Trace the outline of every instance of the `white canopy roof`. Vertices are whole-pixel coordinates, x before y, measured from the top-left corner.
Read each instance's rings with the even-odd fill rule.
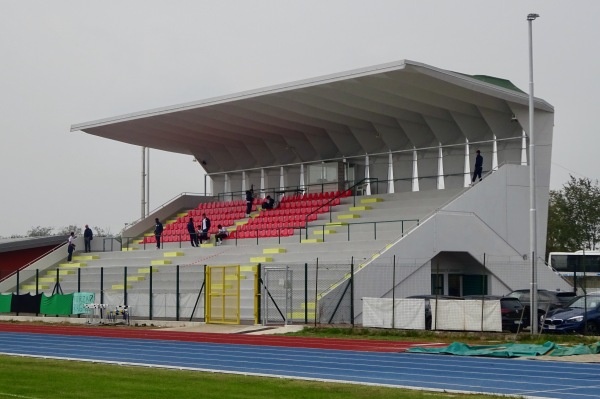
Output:
[[[515,115],[522,115],[528,104],[528,95],[506,80],[484,76],[469,76],[405,60],[250,91],[73,125],[71,129],[131,144],[191,155],[204,162],[203,167],[208,173],[239,170],[301,162],[308,162],[417,148],[463,143],[489,139],[494,135],[499,139],[520,136],[523,129],[519,123],[514,123]],[[553,106],[537,98],[535,104],[537,110],[553,113]]]

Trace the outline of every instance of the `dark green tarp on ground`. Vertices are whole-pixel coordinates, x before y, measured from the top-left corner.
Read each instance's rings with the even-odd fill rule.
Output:
[[[0,294],[0,313],[9,313],[11,312],[11,308],[12,294]]]
[[[44,294],[41,299],[40,304],[40,313],[48,315],[70,315],[72,311],[73,307],[73,294],[57,295],[53,295],[48,297]]]
[[[581,344],[575,346],[569,347],[560,346],[551,353],[550,356],[562,356],[579,355],[596,354],[600,354],[600,342],[596,343],[587,345]]]
[[[432,348],[410,348],[406,352],[417,353],[436,353],[457,355],[464,356],[477,356],[500,357],[510,357],[533,356],[537,356],[546,354],[557,347],[557,345],[549,341],[542,345],[509,343],[496,345],[491,345],[471,346],[463,343],[455,342],[446,347]]]

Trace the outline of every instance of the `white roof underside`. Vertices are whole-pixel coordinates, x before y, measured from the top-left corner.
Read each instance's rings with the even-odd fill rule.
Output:
[[[191,155],[206,162],[204,169],[210,173],[316,161],[411,149],[464,143],[467,138],[471,142],[490,139],[494,134],[498,139],[521,136],[521,123],[510,122],[514,114],[521,115],[528,105],[528,94],[464,75],[406,60],[204,100],[73,125],[71,129],[131,144]],[[544,101],[536,98],[536,110],[553,113],[553,107]]]

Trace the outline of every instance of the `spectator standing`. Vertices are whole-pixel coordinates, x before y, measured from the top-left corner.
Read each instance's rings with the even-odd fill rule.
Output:
[[[160,222],[158,218],[155,218],[155,226],[154,233],[156,241],[156,248],[159,249],[161,248],[161,238],[163,230],[163,226],[161,222]]]
[[[190,240],[192,247],[197,247],[199,246],[198,237],[195,227],[193,218],[191,217],[190,216],[188,224],[187,222],[187,228],[190,236]]]
[[[211,225],[210,219],[207,217],[205,213],[203,213],[200,227],[201,231],[200,236],[200,243],[201,245],[203,240],[208,240],[208,233],[210,229]]]
[[[220,224],[219,223],[217,234],[215,235],[216,241],[216,245],[220,245],[222,244],[222,240],[228,236],[228,232],[227,229]]]
[[[475,165],[472,180],[472,184],[474,184],[476,180],[477,176],[478,177],[480,182],[482,180],[482,176],[483,158],[480,153],[480,149],[476,151],[477,154],[475,162]]]
[[[74,240],[75,242],[75,237],[74,232],[71,232],[69,237],[68,240],[68,257],[67,261],[70,262],[72,261],[72,256],[76,246]]]
[[[91,241],[93,238],[93,233],[92,231],[86,223],[84,233],[84,237],[85,253],[87,253],[91,252]]]
[[[246,213],[246,217],[249,217],[252,210],[253,199],[253,190],[251,189],[246,191],[246,206],[247,204]]]

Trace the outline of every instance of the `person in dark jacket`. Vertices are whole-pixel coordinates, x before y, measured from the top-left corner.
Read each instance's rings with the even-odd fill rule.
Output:
[[[477,154],[475,162],[475,166],[472,179],[472,184],[475,183],[477,177],[479,178],[479,182],[480,180],[481,182],[482,178],[483,158],[480,153],[480,149],[476,151]]]
[[[190,240],[192,247],[198,247],[199,245],[198,238],[195,227],[193,218],[189,217],[189,221],[187,224],[187,228],[190,236]]]
[[[158,218],[155,218],[155,228],[154,233],[156,241],[156,248],[159,249],[161,248],[161,237],[163,230],[163,226],[161,222],[160,222]]]
[[[266,210],[268,209],[270,210],[274,208],[274,204],[275,202],[273,198],[272,199],[270,195],[267,195],[263,203],[262,204],[262,209]]]
[[[93,238],[93,233],[92,231],[86,223],[84,233],[84,238],[85,252],[87,253],[91,252],[91,241]]]
[[[211,225],[210,219],[207,217],[205,213],[203,213],[202,218],[203,216],[200,227],[201,228],[200,239],[200,243],[201,245],[203,240],[208,240],[208,233],[210,229]]]
[[[253,191],[252,189],[246,191],[246,206],[247,204],[246,213],[246,217],[249,217],[252,210],[253,198]]]

